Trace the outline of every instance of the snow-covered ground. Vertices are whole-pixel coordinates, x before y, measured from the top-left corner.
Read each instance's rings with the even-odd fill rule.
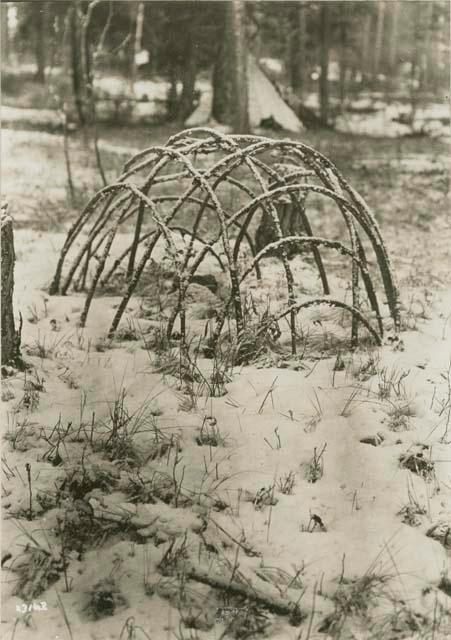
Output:
[[[252,625],[260,626],[254,637],[293,640],[300,638],[410,638],[444,640],[451,634],[449,556],[451,545],[451,288],[451,227],[440,202],[429,230],[397,221],[394,205],[383,229],[401,282],[404,330],[397,342],[387,338],[380,349],[365,347],[318,359],[312,353],[303,360],[275,356],[273,366],[234,367],[225,383],[226,395],[208,398],[201,393],[192,405],[171,376],[161,374],[154,351],[143,349],[143,335],[156,323],[144,318],[139,298],[131,301],[124,325],[139,328],[131,341],[102,342],[119,298],[95,297],[86,328],[77,326],[84,299],[81,295],[49,296],[45,290],[54,272],[64,233],[38,232],[34,220],[23,221],[15,236],[17,257],[15,303],[23,316],[23,351],[32,368],[2,380],[2,546],[3,580],[1,636],[40,640],[64,638],[102,640],[124,638],[243,638]],[[100,445],[106,431],[121,415],[135,432],[129,456],[111,454],[108,459]],[[301,626],[290,626],[288,615],[261,606],[267,602],[299,603]],[[275,264],[266,261],[259,296],[277,298]],[[22,139],[11,134],[11,159],[19,172],[27,161]],[[329,318],[318,316],[303,319],[303,329],[324,337]],[[299,257],[292,262],[308,286],[312,274]],[[64,170],[54,170],[54,189],[64,189]],[[42,180],[40,172],[27,174],[30,189]],[[208,377],[212,362],[199,359],[199,367]],[[10,179],[6,181],[11,201],[18,200]],[[190,325],[197,331],[206,324],[193,318]],[[250,596],[240,600],[235,589]]]

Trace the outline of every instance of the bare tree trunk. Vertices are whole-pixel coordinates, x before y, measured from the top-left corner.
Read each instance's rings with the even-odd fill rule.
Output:
[[[37,68],[36,75],[36,80],[41,83],[45,82],[46,53],[45,42],[46,9],[46,3],[35,2],[33,3],[34,17],[34,23],[33,27],[35,35],[35,55]]]
[[[300,44],[299,57],[300,89],[301,95],[307,90],[307,79],[308,75],[307,62],[307,6],[302,0],[299,5],[298,14],[299,46]]]
[[[75,5],[69,8],[69,13],[68,17],[69,21],[70,39],[70,62],[74,100],[79,122],[81,126],[85,126],[86,122],[84,104],[84,87],[83,74],[80,62],[80,27],[78,19],[77,10]]]
[[[157,7],[151,2],[147,2],[145,8],[145,17],[146,31],[142,34],[145,38],[145,47],[149,52],[150,59],[149,60],[150,67],[149,73],[150,77],[158,72],[159,64],[159,50],[155,22],[156,24],[155,14],[158,14],[158,5]]]
[[[83,12],[83,8],[80,0],[76,0],[77,8],[79,12],[80,20],[80,50],[79,54],[81,57],[82,63],[81,67],[83,82],[86,94],[87,109],[88,119],[91,125],[95,120],[94,78],[92,48],[90,38],[90,31],[92,14],[97,0],[91,0],[86,10],[86,13]]]
[[[2,2],[0,6],[1,14],[1,56],[4,63],[8,64],[10,60],[10,45],[9,30],[8,9],[8,5]]]
[[[226,30],[229,32],[231,41],[231,51],[230,51],[232,75],[231,95],[232,101],[232,124],[234,133],[248,133],[250,129],[248,102],[247,56],[246,28],[245,19],[245,8],[243,0],[231,0],[227,3],[226,18]]]
[[[264,44],[262,40],[261,24],[264,20],[264,15],[261,10],[260,3],[251,3],[248,7],[250,6],[251,16],[252,14],[250,33],[248,30],[248,36],[250,36],[249,42],[254,56],[258,63],[264,55]]]
[[[425,89],[427,89],[434,85],[434,66],[432,60],[432,40],[434,29],[434,2],[429,2],[427,6],[427,12],[425,20],[426,31],[424,41],[422,68],[422,77],[420,80],[420,86]]]
[[[399,29],[399,21],[400,11],[401,5],[399,0],[395,0],[395,1],[391,3],[392,15],[392,21],[390,34],[389,53],[389,63],[390,69],[392,73],[396,73],[398,63],[397,56],[398,47]]]
[[[383,36],[384,32],[385,0],[380,0],[377,4],[377,18],[376,33],[374,49],[373,66],[373,80],[377,80],[377,77],[379,73],[382,56]]]
[[[306,78],[306,4],[301,0],[292,7],[290,14],[291,32],[288,41],[288,61],[289,67],[291,88],[300,96],[305,89]]]
[[[95,157],[97,166],[103,185],[106,186],[107,180],[103,165],[98,143],[97,121],[96,108],[96,101],[94,87],[94,59],[92,51],[91,34],[90,32],[93,13],[98,3],[97,0],[91,0],[84,15],[80,12],[81,20],[80,18],[81,26],[80,43],[82,62],[82,75],[86,93],[87,111],[91,137],[94,145]],[[82,12],[82,6],[79,0],[75,0],[79,7],[79,11]]]
[[[418,46],[418,40],[420,32],[420,27],[422,19],[422,7],[420,3],[417,3],[414,7],[414,23],[412,37],[413,43],[412,41],[411,76],[411,110],[410,119],[413,127],[418,106],[418,100],[419,98],[417,81],[419,81],[421,74],[421,69],[419,73],[421,57],[420,59],[420,50]]]
[[[15,260],[13,230],[13,222],[10,216],[7,215],[6,208],[2,208],[1,217],[1,365],[13,364],[17,364],[20,359],[20,331],[16,331],[14,320],[13,307],[14,275],[14,266]]]
[[[132,93],[134,93],[134,86],[137,75],[137,69],[136,58],[142,48],[142,42],[144,22],[145,6],[144,1],[139,1],[136,6],[134,2],[130,4],[131,11],[135,14],[134,20],[135,26],[135,34],[133,46],[131,53],[129,82]]]
[[[218,44],[213,71],[212,83],[213,87],[212,117],[220,123],[226,123],[230,121],[229,111],[231,102],[231,79],[230,66],[228,56],[228,44],[225,17],[225,4],[221,4],[220,9],[220,30],[218,34]]]
[[[344,15],[342,17],[340,24],[340,74],[339,83],[340,101],[342,108],[345,100],[347,88],[346,86],[346,82],[348,67],[347,31],[346,10],[346,5],[343,8]]]
[[[371,41],[371,37],[372,15],[368,13],[365,17],[362,32],[362,68],[363,78],[367,81],[370,75],[370,69],[371,65],[370,61]]]
[[[330,9],[327,2],[322,2],[320,8],[320,57],[321,73],[319,81],[320,114],[320,118],[323,124],[327,126],[329,115],[329,88],[328,81],[329,61],[330,39]]]
[[[243,0],[228,0],[223,3],[218,3],[218,20],[219,26],[218,39],[219,45],[217,51],[213,73],[213,96],[212,115],[219,122],[232,125],[235,132],[248,132],[250,128],[248,109],[247,52],[245,26],[244,4]]]
[[[194,12],[186,26],[187,31],[184,52],[184,61],[181,72],[182,88],[178,112],[178,116],[182,122],[192,113],[194,106],[195,88],[197,72],[197,47],[196,40],[197,22],[195,18],[196,14]]]
[[[171,60],[169,70],[170,85],[167,98],[167,115],[168,119],[172,121],[177,118],[179,102],[178,89],[178,73],[177,66],[175,61]]]

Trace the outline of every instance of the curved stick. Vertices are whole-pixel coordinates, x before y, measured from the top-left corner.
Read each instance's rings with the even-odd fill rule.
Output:
[[[277,251],[285,246],[294,245],[301,245],[322,246],[333,249],[342,254],[351,257],[360,267],[361,265],[360,260],[356,259],[353,251],[338,241],[333,241],[317,237],[286,236],[281,239],[267,245],[257,254],[252,262],[258,262],[269,253],[273,251]],[[240,283],[244,281],[247,276],[251,273],[254,265],[252,263],[243,274],[241,278]]]
[[[61,287],[61,294],[65,296],[74,277],[75,273],[82,261],[85,254],[89,252],[94,257],[99,247],[103,242],[108,233],[108,229],[101,237],[94,250],[91,251],[92,244],[95,238],[105,227],[120,206],[128,200],[130,194],[122,194],[113,207],[109,212],[105,207],[101,212],[90,231],[86,240],[73,261],[71,266]],[[127,215],[128,207],[121,213],[120,218]]]
[[[102,200],[102,198],[98,192],[87,204],[78,218],[71,227],[68,233],[64,244],[61,250],[55,273],[49,288],[49,294],[52,295],[59,293],[61,277],[65,259],[73,243],[84,225],[86,217],[90,215],[90,212],[94,210],[98,202]],[[101,219],[108,208],[111,200],[114,196],[112,196],[105,206],[99,217]]]
[[[68,232],[50,288],[51,293],[66,292],[75,277],[77,286],[85,286],[93,259],[99,260],[89,286],[81,321],[85,322],[98,282],[105,283],[128,256],[128,286],[111,324],[110,334],[114,332],[157,242],[163,237],[174,260],[179,298],[167,326],[169,332],[178,313],[184,327],[184,304],[186,289],[207,254],[213,255],[222,269],[229,272],[232,292],[225,311],[233,304],[238,340],[245,329],[240,287],[253,268],[260,278],[260,262],[270,251],[276,251],[282,261],[287,286],[288,304],[283,314],[290,316],[291,350],[296,353],[296,315],[301,308],[324,302],[350,310],[352,317],[351,344],[356,346],[358,338],[358,328],[364,317],[360,308],[359,277],[363,283],[370,306],[376,317],[380,334],[384,329],[376,292],[359,232],[366,233],[374,251],[395,329],[399,330],[399,294],[388,256],[377,222],[363,199],[343,178],[332,162],[312,148],[300,142],[249,135],[227,135],[204,128],[195,128],[173,135],[165,145],[144,150],[126,162],[118,182],[99,191],[87,204]],[[312,252],[325,294],[330,293],[327,275],[320,251],[321,247],[331,248],[351,258],[352,305],[326,298],[300,304],[295,301],[294,279],[286,249],[292,245],[309,247]],[[339,242],[315,237],[303,203],[311,192],[332,200],[343,217],[349,236],[349,248]],[[276,240],[257,253],[248,230],[256,213],[261,209],[274,229]],[[133,219],[133,240],[104,276],[103,272],[120,225]],[[291,202],[291,222],[297,217],[302,234],[283,236],[278,200],[287,196]],[[221,185],[228,185],[237,189],[239,209],[229,213],[220,201]],[[207,211],[214,211],[219,223],[210,240],[203,239],[199,232]],[[240,247],[246,238],[252,254],[251,264],[240,277],[238,267]],[[149,197],[149,192],[164,184],[183,185],[179,195]],[[194,220],[187,225],[180,216],[191,203],[197,206]],[[177,232],[190,236],[182,251],[178,251],[173,235]],[[222,153],[218,160],[214,155],[206,170],[196,167],[199,156],[208,156]],[[68,256],[74,252],[75,257],[61,286],[63,269]],[[144,233],[146,207],[156,228]],[[218,242],[222,243],[227,262],[223,264],[213,246]],[[88,228],[85,240],[74,250],[76,238]],[[158,204],[173,201],[167,213],[160,213]],[[138,248],[144,241],[146,247],[136,268]],[[282,162],[268,161],[269,154],[282,156]],[[309,176],[315,176],[311,184],[299,183]],[[219,334],[223,324],[219,320],[215,332]],[[168,174],[171,163],[179,166]],[[238,230],[236,236],[231,229],[236,226]],[[201,158],[203,166],[208,164]]]
[[[292,204],[296,209],[302,225],[307,236],[313,237],[313,233],[304,203],[306,199],[305,195],[302,200],[294,194],[290,194]],[[326,296],[330,294],[330,289],[326,272],[321,256],[317,246],[312,246],[312,252],[319,274],[323,288],[323,292]],[[273,187],[277,187],[280,183],[285,184],[290,184],[292,180],[296,179],[297,180],[301,177],[310,177],[315,172],[296,169],[285,175],[279,180],[274,182]]]
[[[296,303],[293,307],[286,309],[282,312],[271,318],[274,322],[277,322],[293,311],[297,313],[302,310],[313,306],[326,305],[337,307],[348,311],[360,321],[374,338],[378,345],[382,344],[381,336],[377,332],[370,324],[360,310],[353,307],[339,300],[328,298],[319,298],[300,303]],[[259,336],[267,330],[266,326],[257,329],[257,335]]]
[[[174,259],[177,263],[177,254],[175,245],[170,232],[165,223],[161,218],[156,209],[151,199],[144,195],[135,185],[128,183],[117,183],[106,188],[111,192],[123,190],[129,191],[138,198],[140,202],[144,202],[151,209],[152,217],[157,223],[169,246],[172,250]],[[83,327],[86,320],[90,305],[93,296],[99,279],[102,272],[110,249],[120,223],[120,216],[108,236],[108,238],[105,251],[100,261],[83,311],[80,321]]]
[[[370,238],[377,258],[383,281],[391,314],[395,325],[395,329],[399,331],[400,321],[400,309],[399,294],[395,278],[391,267],[390,262],[377,222],[361,196],[350,186],[330,160],[314,149],[300,142],[284,141],[277,146],[283,146],[301,154],[303,161],[312,166],[320,179],[327,184],[332,174],[340,186],[349,195],[354,206],[355,217],[362,225]],[[254,144],[257,136],[246,136],[236,135],[232,138]]]
[[[112,266],[105,276],[101,279],[100,286],[105,287],[114,273],[123,261],[130,253],[132,245],[129,245],[118,258],[117,257]],[[210,246],[208,246],[207,250],[216,260],[222,272],[225,272],[225,267],[218,253]],[[176,231],[182,235],[190,235],[193,233],[184,227],[170,225],[169,229],[172,231]],[[155,234],[155,229],[143,235],[139,240],[139,244],[143,243]],[[206,241],[202,238],[198,236],[197,239],[201,244],[206,244]]]
[[[372,309],[376,316],[380,335],[383,336],[384,332],[382,318],[378,301],[371,277],[368,271],[366,256],[363,246],[359,238],[358,241],[358,250],[361,267],[362,279],[363,279],[367,295],[369,301]]]
[[[399,331],[400,319],[400,311],[399,294],[394,275],[391,268],[390,261],[383,242],[378,225],[362,197],[349,185],[330,160],[314,149],[300,142],[286,141],[272,141],[268,138],[264,138],[248,135],[234,135],[229,136],[238,142],[244,142],[254,146],[252,150],[248,149],[252,154],[271,148],[287,148],[301,153],[303,162],[307,159],[320,179],[326,182],[330,179],[325,170],[329,170],[350,197],[357,213],[356,217],[370,237],[377,258],[383,281],[391,314],[395,324],[395,328]],[[212,132],[204,129],[197,130],[213,137]],[[197,132],[192,130],[188,133]]]
[[[81,327],[85,327],[86,322],[92,299],[94,295],[96,288],[98,282],[102,273],[112,244],[117,231],[117,224],[116,226],[109,232],[102,257],[99,261],[98,266],[89,291],[85,301],[85,304],[81,315],[79,324]]]
[[[191,173],[196,188],[197,184],[204,188],[215,207],[218,217],[221,229],[221,237],[224,248],[224,251],[228,261],[232,289],[234,296],[234,302],[236,322],[238,331],[241,332],[243,327],[243,318],[241,302],[238,285],[237,265],[234,263],[228,233],[228,228],[222,206],[213,189],[210,185],[204,174],[197,171],[184,155],[178,151],[170,148],[157,146],[153,148],[153,153],[157,155],[177,160]],[[179,276],[183,278],[182,271]]]
[[[331,241],[326,239],[315,237],[307,237],[289,236],[267,245],[260,251],[254,259],[255,262],[259,262],[268,253],[279,250],[284,245],[288,246],[295,244],[301,245],[322,246],[333,249],[338,252],[349,257],[354,260],[354,255],[351,249],[348,248],[338,241]],[[211,343],[215,345],[221,332],[227,310],[231,301],[230,297],[224,307],[222,317],[219,319]],[[249,265],[251,266],[243,273],[240,284],[246,279],[253,269],[253,265]],[[362,266],[359,259],[356,264]]]
[[[156,231],[153,238],[148,244],[146,249],[130,281],[125,295],[123,296],[115,314],[108,333],[108,338],[111,339],[114,335],[129,301],[138,283],[144,269],[158,240],[161,235],[162,231]]]

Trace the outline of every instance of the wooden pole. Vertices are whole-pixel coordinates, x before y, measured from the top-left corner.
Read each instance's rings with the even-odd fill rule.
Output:
[[[1,211],[1,365],[13,365],[20,361],[20,331],[16,331],[14,319],[13,306],[14,276],[14,268],[15,258],[13,232],[13,222],[11,217],[7,215],[7,209],[5,205]]]

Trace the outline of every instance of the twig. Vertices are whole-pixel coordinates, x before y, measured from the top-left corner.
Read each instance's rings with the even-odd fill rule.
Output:
[[[339,582],[340,585],[343,582],[345,570],[345,559],[346,555],[347,554],[343,553],[342,558],[342,566]]]
[[[66,104],[64,103],[62,107],[61,116],[63,124],[63,146],[67,179],[71,203],[72,206],[75,206],[76,202],[75,194],[75,190],[73,182],[71,165],[69,149],[67,121]]]
[[[271,395],[272,398],[272,392],[273,392],[275,388],[275,384],[278,378],[278,376],[276,376],[266,394],[262,402],[258,411],[258,414],[261,414],[268,397]]]
[[[312,604],[312,608],[308,626],[306,640],[309,640],[311,634],[315,612],[316,595],[317,593],[318,581],[316,581],[314,585],[313,592]]]
[[[29,491],[29,509],[28,520],[32,520],[33,516],[32,503],[32,492],[31,471],[31,466],[28,462],[25,466],[26,468],[27,476]]]
[[[218,524],[217,522],[210,517],[209,520],[211,522],[223,533],[231,540],[242,548],[247,556],[260,556],[262,553],[254,551],[250,546],[239,541]]]
[[[55,592],[56,594],[58,599],[58,603],[62,613],[63,617],[64,620],[69,633],[71,640],[73,640],[73,636],[69,620],[63,603],[61,599],[60,595],[56,589],[55,588]]]

